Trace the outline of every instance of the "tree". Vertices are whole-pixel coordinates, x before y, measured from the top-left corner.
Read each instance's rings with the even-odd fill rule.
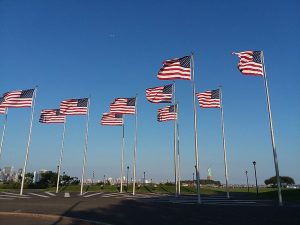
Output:
[[[47,172],[41,174],[41,178],[39,182],[40,185],[44,185],[48,187],[51,187],[56,185],[57,179],[57,173],[51,171],[47,171]]]
[[[294,179],[288,176],[280,176],[280,183],[291,184],[295,184]],[[265,180],[264,183],[267,185],[275,185],[277,184],[277,180],[276,176],[272,176],[274,177],[270,177],[270,178]]]

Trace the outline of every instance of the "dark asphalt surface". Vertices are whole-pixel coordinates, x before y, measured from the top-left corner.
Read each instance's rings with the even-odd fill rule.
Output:
[[[16,216],[6,216],[0,213],[0,224],[6,225],[15,224],[29,225],[36,224],[44,225],[87,224],[93,224],[91,223],[65,220],[64,217],[69,217],[102,222],[118,225],[199,225],[255,225],[260,224],[264,225],[268,224],[273,225],[300,225],[300,205],[288,205],[281,207],[274,205],[228,205],[206,204],[199,205],[195,204],[178,204],[166,202],[142,201],[128,200],[124,198],[107,198],[99,197],[84,198],[80,196],[75,196],[67,198],[57,196],[52,198],[30,198],[26,199],[0,200],[0,212],[33,213],[37,214],[58,215],[51,220],[47,218],[28,217],[24,218]]]

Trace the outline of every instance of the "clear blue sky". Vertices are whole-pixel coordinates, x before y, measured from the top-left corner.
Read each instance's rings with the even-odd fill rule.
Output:
[[[163,60],[186,55],[195,52],[195,63],[197,92],[223,86],[225,125],[228,153],[229,183],[245,183],[245,170],[249,171],[250,182],[254,183],[252,160],[257,161],[259,183],[275,174],[269,129],[263,79],[256,77],[245,77],[236,69],[238,58],[231,55],[231,51],[264,50],[268,77],[279,164],[281,175],[290,175],[300,184],[300,91],[299,87],[300,33],[300,2],[296,0],[276,1],[247,0],[217,1],[87,1],[26,1],[0,0],[0,55],[1,93],[11,90],[32,88],[38,84],[38,90],[30,154],[28,164],[28,171],[43,169],[55,170],[58,163],[62,130],[62,125],[46,125],[38,123],[39,111],[44,108],[58,108],[60,100],[92,96],[87,171],[87,177],[91,177],[94,170],[96,179],[102,179],[103,175],[117,177],[120,171],[121,127],[103,127],[99,125],[101,114],[109,110],[109,103],[116,97],[131,97],[138,93],[139,99],[137,166],[137,177],[141,178],[146,170],[146,176],[155,180],[173,180],[173,123],[156,123],[156,110],[164,105],[149,104],[145,98],[145,88],[169,83],[155,78]],[[211,166],[214,179],[224,182],[223,152],[221,143],[220,112],[216,109],[198,109],[198,125],[201,178],[207,177],[207,168]],[[180,106],[180,144],[182,175],[183,179],[191,179],[195,162],[194,151],[192,97],[191,82],[178,80],[177,85],[177,96]],[[29,125],[30,109],[10,109],[3,153],[0,163],[0,167],[12,165],[17,169],[23,167]],[[80,177],[81,173],[84,144],[85,116],[68,117],[63,168],[67,174]],[[125,166],[132,168],[134,116],[126,116]],[[1,127],[4,121],[2,115],[0,119]]]

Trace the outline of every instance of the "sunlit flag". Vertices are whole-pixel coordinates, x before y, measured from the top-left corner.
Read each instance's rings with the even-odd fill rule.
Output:
[[[232,53],[236,55],[240,58],[240,60],[238,64],[238,68],[242,74],[247,75],[252,75],[263,76],[262,54],[262,52],[261,51],[245,51],[237,53]]]
[[[158,79],[163,80],[173,80],[178,79],[191,80],[191,66],[190,64],[191,60],[191,56],[183,56],[185,57],[167,60],[163,62],[163,66],[159,71],[157,75]]]
[[[135,108],[136,98],[117,98],[111,103],[110,108],[110,113],[119,114],[135,114]]]
[[[3,107],[0,107],[0,114],[5,114],[5,109],[7,108]],[[3,101],[4,100],[3,97],[0,97],[0,106]]]
[[[170,85],[168,85],[156,87],[146,89],[146,97],[149,102],[154,103],[170,103],[172,102],[172,98],[173,86],[171,83]]]
[[[85,115],[87,114],[88,98],[84,98],[82,99],[71,99],[65,100],[60,103],[60,114],[65,115]]]
[[[163,107],[165,108],[158,109],[157,120],[158,122],[162,122],[166,121],[175,120],[177,119],[177,105],[170,105],[172,106]]]
[[[217,90],[211,90],[200,93],[197,93],[196,96],[197,96],[200,107],[205,108],[220,108],[220,93],[219,89],[215,89]]]
[[[60,114],[60,109],[45,109],[41,111],[39,122],[44,123],[64,123],[65,121],[65,116]]]
[[[0,108],[6,107],[9,108],[14,108],[31,107],[32,105],[33,95],[35,90],[33,89],[29,89],[27,90],[19,90],[7,92],[3,94],[2,102],[0,104]]]
[[[119,126],[123,125],[123,119],[122,114],[105,113],[103,113],[101,120],[101,125],[115,126]]]

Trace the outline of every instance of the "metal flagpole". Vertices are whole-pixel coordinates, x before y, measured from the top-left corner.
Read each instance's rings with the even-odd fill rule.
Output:
[[[198,140],[197,127],[197,123],[196,104],[196,90],[195,85],[194,66],[194,56],[193,52],[191,56],[192,78],[193,93],[194,111],[194,135],[195,151],[195,155],[196,163],[195,167],[196,171],[197,187],[197,203],[201,204],[200,189],[200,180],[199,167],[198,148]]]
[[[178,178],[177,161],[177,129],[177,117],[174,121],[174,165],[175,181],[175,195],[177,198],[178,194]],[[173,101],[176,112],[177,113],[176,97],[175,86],[175,81],[173,81]]]
[[[21,184],[20,195],[23,195],[23,191],[25,178],[25,174],[26,170],[27,162],[29,154],[30,143],[31,139],[32,130],[32,126],[34,115],[34,111],[35,103],[37,88],[35,88],[34,91],[32,103],[32,110],[30,124],[28,140],[27,144],[25,160],[24,165],[22,172],[22,180]]]
[[[137,142],[137,115],[138,111],[137,104],[138,98],[136,94],[135,109],[135,130],[134,147],[134,154],[133,171],[133,190],[132,194],[135,195],[135,190],[136,174],[136,158]]]
[[[269,123],[271,136],[272,145],[274,162],[275,166],[275,170],[276,174],[278,191],[278,196],[279,204],[281,207],[282,203],[282,199],[281,188],[280,179],[278,162],[276,150],[274,134],[272,119],[272,115],[271,110],[270,101],[268,87],[267,77],[264,60],[264,55],[262,50],[261,52],[263,68],[264,80],[266,97],[268,110]]]
[[[124,170],[123,172],[124,168],[124,148],[125,138],[124,134],[125,130],[124,132],[125,128],[124,119],[123,117],[122,133],[122,146],[121,161],[121,180],[120,193],[124,192],[123,191],[123,174]]]
[[[221,87],[219,87],[220,97],[221,120],[222,138],[223,143],[224,159],[224,164],[225,174],[226,186],[227,198],[230,198],[228,186],[228,178],[227,161],[226,144],[225,140],[225,136],[224,119],[223,106],[222,91]]]
[[[0,148],[0,158],[1,160],[2,152],[3,148],[4,138],[6,127],[7,120],[8,114],[8,108],[5,108],[5,118],[3,128],[1,141]]]
[[[178,193],[180,196],[181,192],[181,179],[180,174],[181,176],[180,170],[181,166],[180,168],[180,158],[179,143],[179,125],[178,121],[179,115],[179,104],[177,104],[177,161],[178,167],[177,165],[178,169]]]
[[[62,162],[63,156],[64,144],[65,134],[67,117],[65,115],[65,119],[64,124],[62,137],[61,148],[59,163],[58,170],[57,178],[57,182],[56,193],[58,193],[59,186],[60,176]]]
[[[88,145],[88,132],[89,118],[89,114],[90,100],[90,96],[88,99],[87,108],[87,112],[86,127],[86,131],[85,144],[84,155],[82,171],[81,186],[80,196],[81,195],[83,195],[83,188],[84,178],[86,163],[86,157]]]

